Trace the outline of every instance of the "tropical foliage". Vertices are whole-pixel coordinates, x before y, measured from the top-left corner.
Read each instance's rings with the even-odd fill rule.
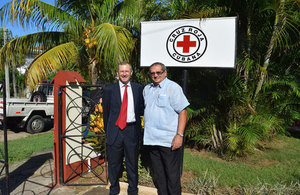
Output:
[[[135,44],[135,39],[129,30],[124,27],[133,25],[132,18],[139,16],[136,7],[140,1],[127,1],[121,2],[113,0],[100,0],[96,1],[82,0],[59,0],[53,5],[37,0],[12,0],[0,9],[1,21],[9,20],[16,21],[25,26],[32,25],[43,28],[44,32],[32,34],[17,38],[11,41],[0,50],[0,63],[2,68],[7,56],[11,56],[11,52],[28,54],[34,52],[38,52],[39,54],[29,67],[26,76],[28,86],[33,87],[38,84],[40,80],[44,78],[50,73],[61,69],[69,63],[76,63],[83,75],[91,79],[92,83],[95,83],[100,72],[103,78],[109,79],[113,78],[117,63],[129,59]]]
[[[256,147],[259,140],[273,137],[276,133],[281,132],[295,120],[300,118],[299,73],[299,2],[294,0],[256,1],[238,1],[234,0],[228,1],[179,1],[166,1],[166,7],[174,18],[194,18],[226,16],[238,16],[238,52],[236,70],[194,70],[190,72],[189,94],[194,108],[201,108],[205,110],[198,118],[198,123],[192,122],[187,131],[187,142],[191,141],[191,136],[203,145],[209,136],[213,138],[221,132],[221,141],[224,136],[222,147],[216,147],[215,150],[225,149],[228,153],[242,155],[252,151]],[[180,70],[172,70],[174,77],[180,77]],[[198,132],[194,130],[195,126],[199,129]]]
[[[7,57],[13,54],[36,52],[40,53],[28,69],[26,76],[27,83],[31,86],[36,85],[40,80],[48,75],[54,74],[56,70],[72,67],[94,84],[97,79],[101,79],[107,83],[113,81],[117,62],[128,60],[132,62],[135,73],[134,79],[144,84],[150,81],[146,75],[147,70],[142,70],[138,67],[139,61],[139,37],[140,33],[139,22],[143,20],[159,20],[234,16],[238,16],[237,33],[237,56],[235,69],[189,69],[188,96],[191,103],[189,113],[190,123],[186,132],[186,142],[192,146],[212,148],[220,154],[244,155],[254,150],[261,139],[270,139],[278,133],[282,133],[287,126],[291,125],[295,119],[300,119],[300,106],[299,29],[299,0],[293,0],[185,0],[77,0],[57,0],[55,5],[51,5],[38,0],[13,0],[0,9],[1,20],[17,21],[24,26],[32,24],[41,27],[44,31],[40,33],[26,35],[12,40],[0,50],[0,69]],[[181,80],[182,68],[170,68],[167,76],[179,83]]]
[[[7,28],[5,32],[4,28],[0,28],[0,47],[3,47],[4,43],[4,31],[6,34],[6,38],[8,41],[12,39],[12,32],[9,30]]]

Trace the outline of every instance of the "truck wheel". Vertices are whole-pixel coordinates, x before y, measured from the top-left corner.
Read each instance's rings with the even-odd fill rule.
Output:
[[[37,91],[33,93],[31,99],[32,102],[46,102],[47,98],[45,94],[39,91]]]
[[[38,133],[44,130],[45,125],[45,121],[44,118],[39,115],[35,115],[31,117],[27,124],[26,128],[28,133],[29,133],[33,134]]]

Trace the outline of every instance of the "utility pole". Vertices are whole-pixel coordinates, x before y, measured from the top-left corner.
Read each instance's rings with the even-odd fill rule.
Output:
[[[9,83],[10,85],[9,78],[9,68],[7,60],[5,63],[5,77],[6,93],[6,98],[10,98],[10,90]],[[6,26],[3,27],[4,33],[4,46],[7,42],[7,31]]]

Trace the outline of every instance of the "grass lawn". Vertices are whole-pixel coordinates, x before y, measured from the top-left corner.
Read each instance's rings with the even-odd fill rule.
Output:
[[[197,151],[189,148],[185,149],[184,160],[184,173],[182,178],[184,191],[202,194],[219,194],[221,189],[221,194],[229,191],[234,194],[250,194],[247,192],[256,192],[260,194],[259,190],[269,191],[264,194],[278,194],[274,191],[285,189],[284,193],[291,192],[290,194],[300,193],[300,139],[293,138],[284,136],[280,136],[271,142],[262,143],[263,149],[256,151],[247,157],[242,158],[238,158],[232,161],[227,161],[220,158],[215,154],[210,152]],[[11,163],[25,159],[29,157],[35,152],[41,151],[46,149],[53,148],[53,131],[35,135],[8,142],[9,158],[9,163]],[[140,170],[140,184],[145,185],[153,186],[151,176],[144,168]],[[3,151],[4,144],[1,142],[0,147]],[[248,185],[251,189],[247,189]],[[296,185],[291,185],[292,182]]]
[[[255,185],[262,183],[266,183],[271,186],[279,183],[288,185],[300,181],[300,139],[293,138],[284,136],[280,136],[269,143],[264,143],[264,149],[255,151],[252,155],[232,161],[226,161],[219,158],[212,153],[204,152],[196,152],[190,149],[185,149],[184,164],[184,170],[191,172],[197,177],[202,177],[207,170],[207,177],[218,178],[218,187],[233,187]]]
[[[27,136],[29,137],[22,138],[15,140],[8,141],[8,157],[9,163],[14,163],[12,162],[20,161],[29,157],[35,152],[41,151],[46,149],[53,148],[54,137],[53,136],[53,131],[49,132],[47,132],[39,134],[33,135]],[[1,142],[0,145],[1,150],[4,152],[4,142]]]

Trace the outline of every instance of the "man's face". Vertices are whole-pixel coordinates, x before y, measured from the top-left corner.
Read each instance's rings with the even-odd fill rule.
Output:
[[[155,65],[151,67],[150,70],[150,75],[153,82],[155,86],[156,86],[165,79],[167,75],[167,71],[165,70],[166,71],[162,71],[162,67],[159,65]]]
[[[124,64],[126,65],[119,65],[119,69],[117,73],[120,81],[124,84],[127,84],[130,80],[131,76],[133,73],[133,72],[130,68],[129,64]]]

